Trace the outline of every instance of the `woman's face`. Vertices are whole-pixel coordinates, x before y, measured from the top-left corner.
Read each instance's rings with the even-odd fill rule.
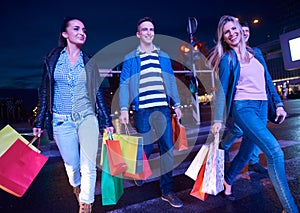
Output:
[[[230,21],[226,23],[223,28],[223,38],[226,43],[231,47],[235,47],[238,46],[241,40],[241,33],[239,29],[235,24],[233,21]]]
[[[75,19],[70,21],[69,22],[65,32],[62,33],[62,35],[68,42],[69,45],[71,43],[77,45],[82,45],[85,43],[86,39],[86,29],[84,25],[81,21]]]

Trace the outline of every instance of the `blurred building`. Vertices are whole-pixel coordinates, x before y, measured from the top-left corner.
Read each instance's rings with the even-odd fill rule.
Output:
[[[31,89],[0,89],[0,125],[11,123],[15,123],[24,121],[27,122],[33,115],[33,111],[35,107],[37,104],[37,90]]]
[[[274,83],[279,94],[283,97],[285,93],[289,97],[300,97],[300,67],[296,69],[290,70],[285,69],[281,46],[279,37],[283,34],[293,31],[300,28],[300,0],[278,0],[274,2],[277,6],[277,13],[273,16],[277,19],[278,29],[278,34],[277,38],[259,45],[258,46],[262,51],[264,55],[271,75]],[[300,52],[300,45],[299,50]]]

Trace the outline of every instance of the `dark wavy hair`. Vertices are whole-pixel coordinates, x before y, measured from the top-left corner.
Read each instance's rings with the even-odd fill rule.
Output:
[[[58,45],[59,47],[63,47],[67,46],[67,41],[62,35],[63,32],[66,32],[66,28],[69,26],[69,22],[73,20],[78,20],[82,22],[82,20],[76,17],[71,17],[67,16],[66,18],[65,16],[61,25],[60,30],[58,41]]]

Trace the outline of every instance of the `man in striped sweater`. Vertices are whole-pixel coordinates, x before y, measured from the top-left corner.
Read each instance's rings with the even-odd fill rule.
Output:
[[[153,149],[153,145],[156,139],[160,150],[160,166],[161,168],[160,187],[162,195],[162,200],[166,201],[174,207],[183,207],[181,200],[173,193],[173,180],[172,173],[174,161],[172,136],[171,115],[170,107],[173,107],[178,119],[181,119],[180,101],[175,78],[170,59],[168,55],[153,44],[154,34],[154,24],[151,18],[146,17],[138,21],[136,36],[140,39],[140,44],[137,49],[131,52],[126,56],[122,67],[122,71],[120,77],[120,92],[119,97],[121,113],[120,118],[120,122],[126,124],[129,122],[128,110],[130,105],[134,112],[134,121],[135,127],[138,133],[143,136],[144,146],[144,150],[148,159]],[[140,186],[144,182],[141,180],[135,180],[136,185]]]

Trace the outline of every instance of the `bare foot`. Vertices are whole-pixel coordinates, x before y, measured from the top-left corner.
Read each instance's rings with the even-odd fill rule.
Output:
[[[232,194],[231,189],[232,186],[230,185],[224,180],[225,191],[225,195],[229,195]]]

